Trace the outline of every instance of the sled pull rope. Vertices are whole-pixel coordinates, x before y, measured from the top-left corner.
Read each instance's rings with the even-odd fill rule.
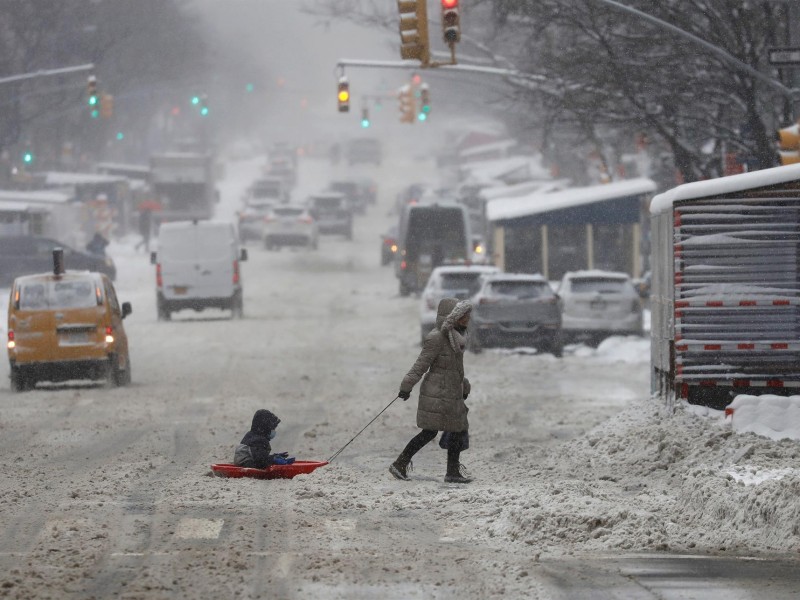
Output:
[[[351,443],[376,420],[400,397],[397,396],[385,407],[363,428],[348,442],[328,459],[329,464],[331,462]]]

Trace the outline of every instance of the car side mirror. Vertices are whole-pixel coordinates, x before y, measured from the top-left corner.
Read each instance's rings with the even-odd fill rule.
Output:
[[[128,315],[132,314],[132,306],[130,302],[124,302],[122,305],[122,319],[126,318]]]
[[[240,254],[240,261],[244,262],[248,260],[248,253],[246,248],[242,248]]]
[[[155,252],[151,252],[150,257],[150,263],[154,265],[157,263],[157,253]]]

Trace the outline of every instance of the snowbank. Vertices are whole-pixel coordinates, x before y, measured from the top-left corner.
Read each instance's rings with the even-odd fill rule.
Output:
[[[730,416],[731,425],[734,431],[741,433],[751,432],[775,440],[787,439],[800,440],[800,396],[785,397],[772,395],[753,396],[747,395],[740,395],[735,398],[726,411]]]

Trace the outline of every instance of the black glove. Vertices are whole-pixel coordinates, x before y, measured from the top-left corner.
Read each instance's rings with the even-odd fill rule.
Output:
[[[406,391],[400,390],[397,396],[405,401],[409,399],[411,395],[411,391]]]
[[[466,400],[468,398],[469,394],[470,393],[466,393],[463,395],[463,399]]]

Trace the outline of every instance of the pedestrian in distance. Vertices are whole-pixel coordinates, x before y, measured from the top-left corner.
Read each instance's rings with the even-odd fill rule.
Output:
[[[447,469],[444,482],[464,484],[473,481],[467,475],[460,463],[460,453],[464,448],[468,433],[467,407],[465,402],[472,386],[464,375],[463,356],[466,343],[465,336],[472,309],[471,302],[446,297],[439,302],[435,327],[425,338],[422,349],[416,361],[402,381],[398,396],[404,400],[408,399],[414,386],[421,381],[416,423],[423,430],[413,438],[390,467],[389,472],[398,479],[408,480],[412,457],[442,431],[448,433],[447,450]]]
[[[295,457],[289,457],[287,452],[272,454],[270,442],[276,435],[276,429],[281,420],[275,414],[265,409],[258,409],[253,417],[251,428],[244,436],[240,444],[236,446],[234,454],[234,465],[241,467],[264,469],[272,465],[283,465],[295,463]]]
[[[91,253],[100,256],[105,256],[105,248],[109,245],[109,241],[97,230],[94,235],[90,241],[86,246],[86,250]]]
[[[137,250],[144,245],[145,252],[150,252],[150,242],[152,231],[153,215],[151,209],[141,209],[139,215],[139,231],[142,238],[136,245],[135,248]]]

